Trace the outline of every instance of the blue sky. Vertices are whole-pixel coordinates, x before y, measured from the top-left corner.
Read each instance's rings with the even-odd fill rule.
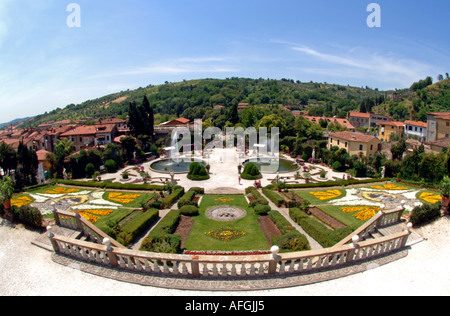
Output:
[[[71,103],[75,104],[111,93],[161,83],[203,78],[221,78],[234,77],[282,79],[287,78],[304,81],[324,82],[355,86],[367,86],[383,90],[409,87],[414,82],[429,76],[435,77],[450,71],[450,43],[448,34],[450,13],[450,1],[382,0],[311,1],[295,0],[268,1],[264,0],[149,0],[145,1],[91,0],[0,0],[0,122],[6,122],[15,118],[39,114]],[[381,28],[368,28],[366,21],[368,16],[367,7],[372,2],[379,3],[381,10]],[[65,10],[72,1],[80,6],[81,28],[69,28],[66,21],[70,13]]]

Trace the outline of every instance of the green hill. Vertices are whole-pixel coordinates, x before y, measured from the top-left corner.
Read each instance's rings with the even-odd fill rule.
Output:
[[[372,109],[378,113],[389,115],[395,119],[400,121],[409,120],[413,112],[413,119],[416,120],[426,122],[428,112],[450,112],[450,79],[442,80],[433,84],[431,79],[429,76],[427,79],[414,83],[410,89],[406,89],[396,92],[400,99],[386,102]]]
[[[289,79],[276,80],[266,79],[255,79],[231,78],[229,79],[208,79],[185,81],[141,88],[135,90],[123,91],[96,99],[86,101],[78,105],[72,104],[35,117],[27,125],[36,126],[43,123],[69,119],[73,120],[99,118],[114,116],[123,117],[127,115],[129,103],[133,101],[141,104],[144,94],[147,96],[157,115],[156,122],[173,117],[194,115],[193,109],[203,112],[219,104],[229,107],[236,103],[249,103],[256,106],[269,107],[284,105],[289,105],[296,109],[319,115],[325,114],[345,117],[349,111],[358,109],[361,102],[368,98],[373,99],[386,96],[391,92],[384,92],[368,88],[361,88],[322,83],[303,83]]]

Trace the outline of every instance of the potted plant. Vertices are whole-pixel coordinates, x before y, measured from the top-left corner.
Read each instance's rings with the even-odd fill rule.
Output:
[[[2,202],[7,216],[10,217],[9,211],[11,208],[11,199],[13,195],[14,191],[14,188],[12,180],[9,176],[6,176],[5,178],[0,181],[1,202]]]
[[[450,202],[450,179],[448,176],[444,176],[440,186],[441,186],[442,202],[444,207],[448,207],[448,206]]]

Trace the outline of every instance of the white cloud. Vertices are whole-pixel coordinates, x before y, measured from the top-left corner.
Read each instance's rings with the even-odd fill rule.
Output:
[[[130,67],[130,69],[108,72],[93,76],[97,77],[132,76],[141,75],[162,75],[166,74],[170,75],[183,74],[197,74],[202,73],[206,74],[217,73],[236,73],[240,70],[226,63],[227,58],[221,57],[196,57],[198,58],[185,57],[181,58],[177,58],[158,61],[142,67]]]
[[[370,52],[360,48],[353,48],[343,53],[325,53],[306,46],[291,44],[291,49],[304,55],[310,57],[308,65],[312,66],[297,68],[307,73],[325,75],[333,78],[337,78],[341,77],[358,79],[365,78],[367,82],[372,82],[377,81],[384,84],[383,89],[390,89],[404,87],[408,87],[414,82],[418,80],[436,72],[435,67],[419,61],[388,53]]]

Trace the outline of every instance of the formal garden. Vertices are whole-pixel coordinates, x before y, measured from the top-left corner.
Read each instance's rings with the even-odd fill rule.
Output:
[[[206,194],[202,187],[192,187],[187,191],[182,187],[116,185],[112,188],[89,186],[88,182],[78,184],[83,186],[51,184],[32,188],[23,193],[12,195],[11,202],[13,213],[29,225],[42,226],[53,221],[55,209],[79,214],[125,247],[137,247],[143,251],[167,253],[202,254],[269,254],[272,246],[277,245],[282,253],[310,250],[311,246],[305,234],[317,241],[323,248],[332,247],[382,210],[393,209],[403,204],[405,211],[403,216],[418,222],[440,215],[442,192],[398,182],[377,182],[336,187],[316,187],[313,183],[309,189],[302,186],[280,189],[276,184],[262,188],[248,187],[243,194],[224,195],[216,194]],[[302,231],[294,227],[293,223],[298,224]]]

